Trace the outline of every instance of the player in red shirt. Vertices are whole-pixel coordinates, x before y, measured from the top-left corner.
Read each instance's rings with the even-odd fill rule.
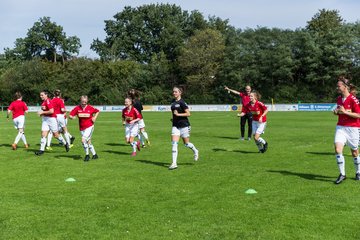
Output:
[[[242,112],[239,116],[243,116],[250,112],[251,112],[253,117],[252,128],[252,133],[254,137],[255,142],[259,150],[259,152],[263,153],[266,152],[267,148],[268,148],[268,144],[261,136],[264,132],[266,125],[266,115],[268,112],[267,107],[261,102],[258,100],[261,98],[260,94],[256,91],[252,91],[250,95],[250,102],[242,108]]]
[[[18,130],[18,133],[13,144],[12,145],[12,149],[15,150],[17,149],[17,145],[21,138],[25,146],[25,149],[29,147],[27,143],[24,131],[25,123],[25,115],[23,114],[27,113],[28,109],[27,104],[23,101],[22,100],[22,96],[20,92],[16,92],[15,95],[15,101],[12,102],[9,107],[7,113],[7,119],[9,119],[9,115],[12,111],[12,117],[15,128]]]
[[[72,146],[72,144],[75,138],[70,134],[67,128],[66,119],[65,120],[66,114],[66,109],[64,104],[64,100],[61,97],[61,91],[57,89],[57,90],[54,91],[54,97],[51,101],[52,104],[54,108],[54,112],[56,115],[57,121],[59,126],[59,130],[60,134],[63,133],[66,141],[69,145],[70,149]],[[52,150],[51,145],[52,135],[50,131],[47,137],[47,145],[46,149],[48,150]]]
[[[338,79],[337,86],[337,90],[340,95],[337,99],[337,106],[333,113],[338,116],[338,120],[336,128],[335,135],[334,145],[338,168],[340,173],[338,177],[335,182],[335,184],[339,184],[346,179],[345,168],[345,159],[343,155],[343,150],[346,143],[351,149],[351,153],[353,157],[356,172],[355,177],[356,180],[360,180],[360,161],[358,147],[359,140],[360,114],[360,109],[359,102],[356,97],[349,92],[351,85],[348,80],[342,77]]]
[[[139,152],[140,150],[140,141],[134,141],[134,138],[138,135],[139,131],[139,126],[138,122],[142,119],[142,115],[139,112],[133,105],[133,101],[131,98],[127,97],[124,102],[125,106],[125,107],[122,111],[122,117],[123,125],[125,125],[125,141],[131,145],[133,150],[131,156],[136,156],[136,150],[137,148]]]
[[[81,96],[80,101],[80,105],[77,105],[70,113],[68,118],[73,119],[77,116],[79,120],[79,127],[82,137],[82,144],[84,148],[85,152],[85,156],[84,161],[88,161],[90,160],[89,149],[92,154],[92,159],[98,159],[98,156],[93,145],[92,144],[91,139],[94,129],[94,124],[99,114],[99,110],[88,104],[88,97],[84,95],[85,96]]]
[[[244,140],[245,130],[246,120],[248,123],[248,140],[251,140],[252,128],[252,120],[253,120],[251,112],[249,112],[244,115],[238,114],[238,116],[241,116],[240,120],[241,138],[239,139]],[[241,102],[243,107],[249,103],[250,101],[250,97],[251,89],[250,85],[246,85],[248,86],[245,86],[245,92],[241,92],[231,89],[226,86],[225,85],[225,90],[227,90],[230,94],[230,92],[240,96],[241,98]]]
[[[44,101],[41,105],[41,110],[37,112],[39,116],[42,117],[41,139],[40,146],[40,150],[34,154],[38,155],[42,155],[44,153],[46,142],[46,138],[50,130],[53,133],[54,137],[58,139],[61,143],[63,143],[67,152],[69,151],[69,146],[62,137],[59,133],[58,128],[58,124],[56,119],[56,115],[54,112],[54,108],[48,95],[48,91],[44,91],[40,92],[40,98]]]
[[[139,127],[139,131],[138,136],[137,136],[141,143],[142,147],[145,147],[145,141],[149,147],[150,146],[150,142],[148,134],[145,129],[145,123],[143,118],[138,122]],[[140,100],[140,95],[139,91],[135,90],[136,89],[132,89],[128,91],[128,95],[133,101],[133,105],[139,112],[142,116],[143,117],[142,112],[143,108],[142,104]]]

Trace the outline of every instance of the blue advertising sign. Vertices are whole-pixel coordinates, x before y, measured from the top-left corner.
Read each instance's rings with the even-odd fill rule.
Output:
[[[336,104],[332,104],[326,103],[322,104],[320,103],[318,104],[298,104],[298,111],[332,111],[336,108]]]

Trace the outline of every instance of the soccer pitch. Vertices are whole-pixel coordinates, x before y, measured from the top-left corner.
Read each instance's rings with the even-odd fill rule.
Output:
[[[39,149],[41,119],[34,113],[27,114],[25,134],[31,147],[26,151],[20,141],[18,151],[10,150],[16,133],[11,121],[1,120],[0,147],[1,151],[0,164],[0,239],[328,239],[360,239],[358,220],[360,201],[359,193],[360,183],[354,180],[355,171],[349,149],[345,148],[346,167],[348,179],[340,185],[332,184],[338,174],[333,148],[333,140],[337,117],[330,112],[269,112],[267,128],[263,136],[269,143],[269,150],[263,154],[259,153],[253,141],[239,141],[239,120],[234,112],[192,112],[190,119],[192,127],[191,140],[201,152],[199,162],[193,162],[192,151],[179,144],[178,170],[168,171],[171,160],[171,132],[170,113],[144,112],[144,118],[152,146],[144,149],[135,157],[130,157],[131,149],[124,141],[124,129],[121,123],[121,113],[100,113],[93,136],[93,143],[99,156],[98,160],[83,161],[84,153],[80,140],[77,120],[69,121],[69,130],[76,139],[73,147],[67,154],[64,148],[56,145],[42,156],[36,156],[33,152]],[[255,189],[258,194],[245,194],[247,189]],[[66,182],[66,178],[74,178],[76,182]]]

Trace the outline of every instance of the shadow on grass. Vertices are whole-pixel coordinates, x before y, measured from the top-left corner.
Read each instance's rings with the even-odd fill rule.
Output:
[[[105,143],[105,145],[112,146],[129,146],[129,144],[119,143]]]
[[[267,170],[267,172],[274,173],[279,173],[286,176],[295,176],[309,180],[322,181],[328,182],[332,182],[334,181],[329,179],[331,178],[331,179],[335,177],[332,177],[326,176],[314,174],[308,173],[303,173],[293,172],[285,170]]]
[[[259,152],[257,151],[251,151],[237,150],[233,150],[233,152],[237,152],[247,154],[259,154]]]
[[[158,162],[146,160],[137,160],[135,161],[140,162],[146,164],[150,164],[162,167],[168,168],[171,164],[171,162]],[[178,165],[194,165],[194,163],[178,163]]]
[[[69,158],[75,160],[82,160],[82,159],[81,155],[72,155],[64,154],[62,155],[57,155],[54,157],[58,159],[61,158]]]
[[[333,156],[336,154],[332,152],[305,152],[308,154],[321,155],[326,155]]]
[[[216,138],[228,139],[235,140],[239,140],[239,137],[235,137],[225,136],[213,136]]]
[[[254,151],[237,150],[229,150],[221,148],[213,148],[212,150],[215,152],[237,152],[247,154],[258,154],[258,152]]]
[[[130,151],[128,152],[117,151],[111,150],[107,150],[102,152],[105,152],[114,154],[123,155],[129,155],[130,157],[131,152]]]

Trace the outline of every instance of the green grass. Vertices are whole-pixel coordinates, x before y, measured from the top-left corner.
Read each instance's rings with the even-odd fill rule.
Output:
[[[358,216],[360,203],[359,193],[360,183],[355,181],[353,163],[347,147],[345,154],[348,179],[340,185],[332,184],[338,174],[336,162],[333,152],[333,141],[336,119],[331,113],[293,112],[269,112],[266,132],[263,136],[269,143],[269,150],[264,154],[257,153],[257,149],[253,141],[239,141],[239,121],[234,112],[193,113],[191,117],[192,131],[191,140],[200,151],[200,160],[195,163],[191,151],[179,144],[178,170],[170,171],[166,168],[171,164],[170,113],[146,113],[144,115],[152,146],[143,150],[134,158],[130,158],[131,148],[123,142],[124,135],[120,113],[101,113],[96,123],[93,142],[100,159],[83,163],[84,152],[79,142],[80,138],[76,120],[70,122],[69,127],[76,140],[75,145],[68,154],[63,147],[53,147],[53,151],[38,157],[33,153],[39,148],[41,120],[32,113],[27,116],[26,135],[31,146],[29,150],[23,149],[21,142],[18,151],[11,151],[10,146],[16,134],[11,122],[1,121],[0,126],[0,210],[0,239],[308,239],[360,239],[360,233]],[[259,193],[250,195],[244,193],[250,187]],[[76,182],[64,182],[69,177],[75,178]]]

